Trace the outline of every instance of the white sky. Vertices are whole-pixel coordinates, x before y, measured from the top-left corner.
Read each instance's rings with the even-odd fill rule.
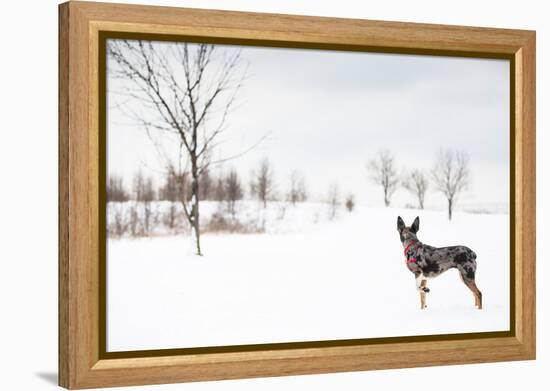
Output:
[[[268,157],[273,164],[278,191],[286,192],[290,171],[297,169],[304,173],[310,193],[322,199],[332,183],[338,183],[342,194],[353,193],[358,202],[370,205],[383,205],[382,190],[369,181],[365,163],[381,148],[393,151],[399,171],[416,168],[431,169],[440,147],[460,149],[469,154],[472,179],[470,189],[460,198],[459,207],[507,207],[509,200],[509,62],[499,60],[289,49],[242,47],[242,58],[248,65],[247,77],[239,95],[238,106],[231,115],[223,143],[216,156],[232,155],[247,148],[265,134],[270,136],[256,148],[239,159],[224,164],[223,168],[236,167],[245,182],[250,171],[263,156]],[[146,174],[158,176],[159,162],[158,156],[144,129],[137,126],[116,107],[123,100],[111,93],[117,84],[108,77],[108,107],[107,144],[108,172],[123,175],[128,184],[133,173],[141,166]],[[393,199],[392,205],[401,206],[415,201],[405,190],[398,190]],[[438,208],[444,205],[444,197],[429,190],[426,202],[428,207]],[[235,50],[234,47],[220,47],[219,50]]]

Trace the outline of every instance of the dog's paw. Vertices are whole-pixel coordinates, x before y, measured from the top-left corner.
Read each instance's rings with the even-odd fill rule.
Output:
[[[428,293],[430,292],[430,289],[426,287],[423,287],[422,290],[423,292]]]

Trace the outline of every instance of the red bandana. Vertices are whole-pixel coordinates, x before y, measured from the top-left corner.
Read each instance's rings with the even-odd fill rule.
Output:
[[[418,244],[418,242],[412,242],[405,248],[404,252],[405,258],[406,256],[407,258],[407,253],[410,248],[415,244]],[[412,258],[408,259],[406,258],[406,264],[413,263],[414,263],[418,260],[416,258]]]

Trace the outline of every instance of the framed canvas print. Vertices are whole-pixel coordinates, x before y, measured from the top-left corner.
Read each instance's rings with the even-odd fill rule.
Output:
[[[65,388],[83,388],[528,359],[535,359],[535,32],[527,31],[79,2],[60,4],[60,107],[59,380]]]

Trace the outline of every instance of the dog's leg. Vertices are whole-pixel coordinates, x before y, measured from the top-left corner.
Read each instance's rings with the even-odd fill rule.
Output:
[[[427,279],[426,281],[425,279],[421,281],[420,297],[421,299],[421,309],[423,309],[427,308],[426,301],[426,292]]]
[[[416,286],[418,291],[421,292],[429,293],[430,291],[430,289],[426,287],[427,279],[421,274],[419,274],[416,278]],[[423,283],[424,281],[424,285]]]
[[[466,284],[471,291],[473,292],[475,299],[475,305],[478,309],[482,310],[482,294],[481,292],[476,285],[475,280],[471,279],[473,280],[466,280]]]
[[[426,293],[430,290],[426,287],[427,281],[422,274],[421,274],[416,277],[416,287],[420,294],[421,304],[421,309],[425,309],[426,307]]]
[[[475,300],[475,304],[476,308],[481,309],[482,309],[482,295],[481,291],[477,288],[475,281],[475,279],[467,278],[461,271],[460,276],[465,285],[471,290],[474,296]]]

